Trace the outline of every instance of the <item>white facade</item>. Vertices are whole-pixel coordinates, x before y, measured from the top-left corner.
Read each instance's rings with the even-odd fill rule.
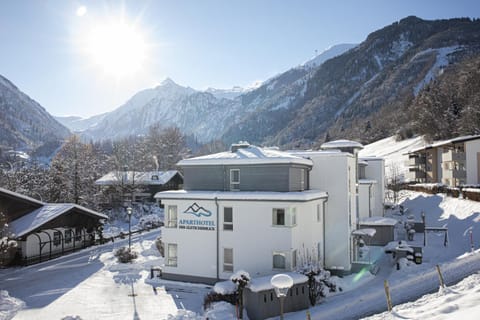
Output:
[[[475,185],[480,184],[480,139],[476,140],[472,140],[465,143],[466,162],[466,183]]]
[[[325,215],[323,228],[325,237],[324,244],[324,267],[328,269],[349,271],[351,267],[352,243],[351,232],[356,229],[357,219],[356,196],[356,160],[354,156],[349,153],[330,151],[321,151],[317,152],[300,152],[295,154],[307,157],[312,160],[314,164],[310,174],[310,189],[323,190],[328,193],[328,209]]]
[[[376,200],[377,182],[374,180],[359,179],[359,218],[361,219],[374,216],[372,215],[377,215],[377,203],[374,201]]]
[[[293,270],[305,255],[313,255],[313,259],[317,260],[323,256],[323,234],[322,227],[324,203],[328,198],[324,192],[296,192],[297,198],[290,193],[282,199],[282,194],[268,193],[235,192],[235,198],[231,197],[230,192],[205,193],[192,191],[181,194],[173,192],[163,192],[157,195],[165,205],[165,226],[162,230],[162,239],[165,250],[165,265],[163,269],[163,275],[187,275],[193,280],[208,281],[212,279],[227,279],[237,270],[247,270],[253,277]],[[284,212],[284,221],[275,221],[278,208]],[[169,213],[177,211],[177,220],[171,217]],[[274,265],[274,255],[280,264]],[[233,253],[233,259],[224,256]],[[254,194],[257,199],[247,199]],[[196,213],[192,208],[201,208]],[[229,216],[225,212],[231,212],[231,220]],[[281,267],[281,259],[285,260]]]
[[[165,263],[162,274],[166,279],[203,282],[213,282],[219,279],[227,279],[237,270],[245,270],[255,277],[290,271],[305,260],[318,261],[322,267],[347,274],[352,268],[353,252],[353,231],[357,229],[360,213],[359,206],[366,203],[368,215],[383,215],[383,199],[384,177],[383,159],[373,158],[369,163],[370,190],[366,196],[357,180],[357,158],[355,154],[338,150],[318,151],[293,151],[286,154],[272,149],[248,148],[240,150],[184,160],[179,165],[213,166],[237,164],[259,165],[295,162],[309,165],[308,180],[304,184],[309,186],[307,191],[274,192],[258,191],[217,191],[185,190],[158,192],[155,197],[165,205],[165,227],[161,230],[165,254]],[[356,153],[358,145],[348,146]],[[237,157],[240,152],[245,158]],[[274,152],[274,157],[268,154]]]
[[[371,216],[384,216],[384,206],[385,174],[385,163],[383,158],[373,157],[366,158],[361,158],[363,162],[367,162],[367,166],[365,168],[365,180],[371,180],[372,183],[369,191],[370,197],[370,201],[368,196],[359,194],[360,203],[365,203],[367,199],[370,204],[370,208]],[[362,211],[359,213],[362,214]]]

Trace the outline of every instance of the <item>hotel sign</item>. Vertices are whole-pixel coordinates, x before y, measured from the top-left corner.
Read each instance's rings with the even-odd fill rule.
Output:
[[[179,229],[204,230],[209,231],[215,231],[215,222],[212,218],[212,212],[200,206],[196,203],[194,203],[186,209],[183,214],[190,216],[187,218],[183,218],[179,220],[178,225]]]

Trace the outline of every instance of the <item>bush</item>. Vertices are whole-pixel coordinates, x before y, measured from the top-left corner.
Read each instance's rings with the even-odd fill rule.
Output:
[[[217,293],[212,291],[205,296],[203,304],[204,310],[206,310],[210,307],[212,303],[217,302],[224,301],[229,303],[233,305],[235,305],[237,301],[237,298],[235,293],[227,294],[223,294]]]
[[[130,249],[126,247],[122,247],[115,252],[115,255],[120,263],[126,263],[130,262],[138,257],[137,253],[135,251],[131,251]]]

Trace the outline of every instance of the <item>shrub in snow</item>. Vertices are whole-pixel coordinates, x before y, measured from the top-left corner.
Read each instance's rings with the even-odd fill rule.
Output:
[[[163,243],[161,239],[161,237],[158,237],[155,241],[155,245],[159,252],[162,258],[163,256],[164,258],[164,247]]]
[[[236,293],[229,293],[225,294],[214,292],[216,291],[210,291],[204,298],[203,306],[204,310],[206,310],[210,308],[214,302],[217,302],[224,301],[234,305],[236,304]]]
[[[132,252],[129,248],[125,247],[120,247],[115,253],[116,258],[117,256],[118,261],[122,263],[126,263],[130,262],[138,257],[137,253],[136,252],[132,250]]]
[[[303,274],[308,277],[309,297],[309,301],[313,307],[315,305],[320,297],[326,297],[327,293],[337,291],[337,287],[334,281],[331,281],[330,276],[330,272],[324,270],[320,267],[319,258],[316,254],[313,248],[310,253],[306,248],[303,248],[303,252],[297,255],[298,266],[296,272]]]
[[[6,266],[8,265],[14,260],[18,244],[15,240],[10,240],[6,237],[2,237],[4,238],[0,238],[0,267],[2,266]]]
[[[235,274],[231,276],[230,280],[237,286],[237,289],[235,293],[237,298],[236,301],[239,307],[239,319],[243,319],[243,291],[244,289],[248,284],[250,280],[250,276],[248,272],[241,270],[235,273]]]

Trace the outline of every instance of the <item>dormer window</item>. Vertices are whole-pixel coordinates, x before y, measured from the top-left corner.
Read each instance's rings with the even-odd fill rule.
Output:
[[[240,169],[231,169],[230,172],[230,190],[233,191],[239,191],[240,189]]]
[[[158,181],[159,179],[158,175],[152,175],[151,178],[152,181]]]

